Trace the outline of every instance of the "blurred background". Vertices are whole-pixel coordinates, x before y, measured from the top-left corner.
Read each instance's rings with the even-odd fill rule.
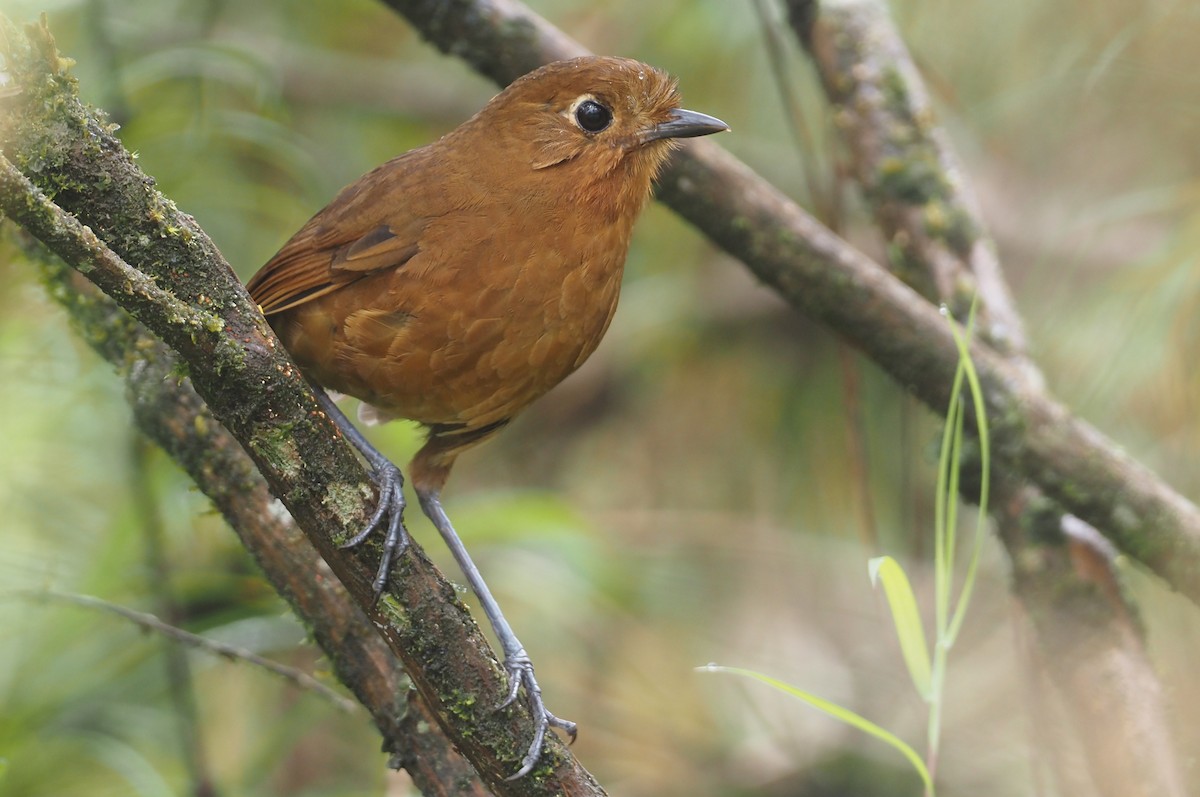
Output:
[[[867,581],[866,559],[887,552],[901,559],[927,612],[938,419],[822,328],[799,316],[663,207],[651,206],[637,228],[620,308],[604,343],[586,366],[489,444],[461,459],[445,495],[448,509],[534,660],[551,710],[580,724],[576,753],[614,795],[758,795],[919,794],[919,782],[896,752],[760,685],[693,670],[709,661],[756,668],[861,712],[923,750],[925,709],[909,682],[885,605]],[[183,749],[199,750],[221,795],[408,795],[406,776],[388,772],[370,721],[249,666],[189,651],[197,717],[186,723],[171,701],[164,642],[108,615],[34,601],[13,591],[50,589],[91,594],[134,608],[160,612],[165,576],[184,627],[324,675],[328,667],[217,515],[164,455],[136,441],[118,379],[72,332],[28,265],[7,244],[0,256],[0,795],[170,795],[189,789]],[[901,0],[891,6],[978,191],[1051,390],[1190,497],[1200,495],[1200,321],[1200,74],[1194,68],[1200,6],[1180,0],[977,3]],[[4,13],[27,22],[43,9],[88,101],[107,110],[158,186],[209,233],[245,280],[311,215],[360,173],[459,124],[498,90],[456,59],[437,53],[394,13],[370,0],[296,3],[153,0],[3,0]],[[831,192],[838,158],[811,70],[786,31],[787,68],[812,146],[799,152],[765,52],[763,25],[780,25],[774,5],[718,0],[567,2],[531,5],[593,51],[637,57],[677,74],[687,106],[719,116],[734,128],[718,141],[810,208],[815,171],[818,191]],[[1035,781],[1021,635],[1014,625],[1002,552],[988,540],[975,602],[951,659],[939,794],[1028,795]],[[1200,709],[1198,610],[1125,563],[1189,761],[1200,745],[1200,731],[1182,721]],[[419,445],[419,430],[399,422],[370,433],[401,464]],[[846,235],[875,257],[884,251],[850,195]],[[425,520],[412,513],[412,530],[453,581],[462,579]]]

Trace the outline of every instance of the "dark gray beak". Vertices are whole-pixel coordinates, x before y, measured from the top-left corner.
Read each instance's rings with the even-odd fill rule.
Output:
[[[670,138],[686,138],[702,136],[729,130],[729,126],[718,118],[701,113],[683,109],[673,110],[669,119],[645,131],[643,138],[644,143],[656,140]]]

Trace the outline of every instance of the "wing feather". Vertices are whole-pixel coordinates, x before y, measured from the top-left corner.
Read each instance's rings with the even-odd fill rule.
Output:
[[[401,267],[419,253],[421,236],[431,217],[438,214],[438,208],[430,207],[430,192],[414,190],[425,161],[433,155],[428,147],[409,152],[377,168],[343,190],[329,205],[314,216],[271,258],[246,285],[253,299],[267,315],[283,312],[335,291],[367,275],[384,269]]]

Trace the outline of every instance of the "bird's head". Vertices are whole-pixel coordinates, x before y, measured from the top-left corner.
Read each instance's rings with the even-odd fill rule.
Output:
[[[591,56],[550,63],[520,78],[495,97],[475,118],[472,127],[490,129],[490,135],[501,137],[504,155],[512,168],[522,165],[535,172],[560,172],[583,187],[616,178],[634,192],[645,194],[676,139],[701,136],[729,129],[727,125],[714,117],[681,108],[675,80],[659,69],[625,58]]]

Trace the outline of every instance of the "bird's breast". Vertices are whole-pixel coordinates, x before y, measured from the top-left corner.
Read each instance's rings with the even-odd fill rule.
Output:
[[[421,252],[402,267],[370,275],[339,290],[287,312],[276,326],[298,362],[322,385],[363,399],[386,413],[430,424],[463,424],[473,429],[511,417],[578,368],[597,347],[615,312],[631,225],[607,224],[586,228],[562,218],[550,229],[543,225],[516,230],[449,219],[429,230]]]

